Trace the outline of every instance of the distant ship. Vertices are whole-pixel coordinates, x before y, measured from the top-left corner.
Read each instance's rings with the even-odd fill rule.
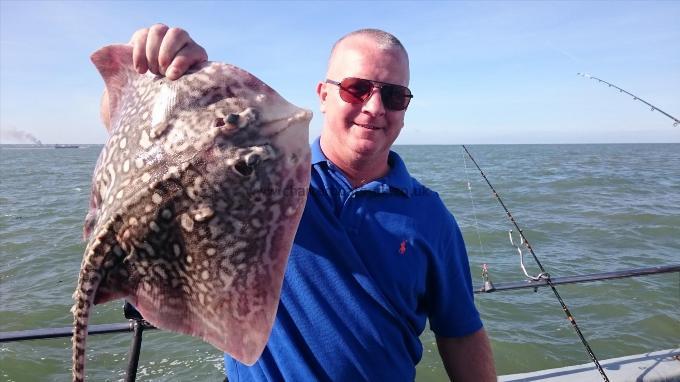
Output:
[[[79,148],[79,145],[71,144],[56,144],[55,143],[54,148],[58,149],[69,148]]]

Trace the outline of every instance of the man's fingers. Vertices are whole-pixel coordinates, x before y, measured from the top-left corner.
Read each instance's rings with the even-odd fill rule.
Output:
[[[155,74],[167,76],[170,80],[175,80],[182,76],[192,65],[206,61],[208,57],[206,51],[201,46],[194,42],[186,31],[180,28],[170,28],[163,24],[155,24],[149,28],[137,30],[129,41],[133,48],[133,63],[136,71],[144,74],[147,70]]]
[[[187,45],[191,40],[187,32],[179,28],[169,28],[167,31],[162,41],[158,56],[159,70],[164,75],[166,71],[179,51]]]
[[[148,29],[144,28],[139,30],[134,33],[129,43],[133,46],[133,64],[136,71],[141,74],[145,73],[148,69],[148,66],[146,56],[146,42],[148,33]]]
[[[159,52],[163,39],[169,28],[163,24],[156,24],[149,28],[148,35],[146,41],[146,58],[149,71],[155,74],[163,74],[160,70],[159,59]]]
[[[206,51],[200,46],[191,40],[190,42],[181,49],[176,55],[170,66],[166,72],[166,77],[171,80],[175,80],[179,78],[192,66],[202,62],[207,61],[208,57]]]

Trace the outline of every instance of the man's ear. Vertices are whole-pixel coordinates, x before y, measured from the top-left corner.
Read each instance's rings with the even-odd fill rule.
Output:
[[[326,89],[326,83],[320,81],[317,85],[316,92],[319,98],[320,104],[320,112],[325,113],[326,98],[328,94],[328,93]]]

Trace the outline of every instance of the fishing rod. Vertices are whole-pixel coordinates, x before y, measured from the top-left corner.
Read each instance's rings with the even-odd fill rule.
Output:
[[[513,225],[516,228],[521,239],[521,245],[528,249],[539,268],[541,272],[538,276],[531,279],[536,280],[544,280],[546,284],[550,287],[560,304],[562,309],[573,328],[576,332],[585,348],[590,358],[597,368],[602,377],[605,382],[610,382],[592,349],[582,333],[575,319],[559,294],[549,274],[542,265],[534,251],[533,248],[521,229],[513,216],[483,171],[465,145],[462,145],[462,147],[476,167],[487,184],[491,189],[495,198],[500,204]],[[519,250],[521,256],[521,250],[518,245]]]
[[[607,84],[610,87],[616,88],[620,92],[625,93],[631,96],[635,100],[642,102],[650,107],[652,111],[657,111],[663,114],[668,117],[674,121],[673,126],[677,126],[680,124],[680,120],[662,110],[654,105],[639,97],[613,84],[601,79],[586,73],[577,73],[577,75],[587,78],[595,80],[601,83]]]

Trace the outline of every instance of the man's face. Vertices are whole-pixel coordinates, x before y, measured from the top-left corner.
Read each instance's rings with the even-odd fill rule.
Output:
[[[321,110],[325,115],[322,137],[322,150],[333,162],[354,163],[358,161],[385,161],[390,147],[399,134],[404,122],[405,110],[397,111],[386,109],[382,101],[379,89],[374,89],[371,97],[363,103],[350,104],[340,98],[338,85],[321,83],[316,87],[321,103]],[[408,86],[409,70],[407,59],[399,49],[381,49],[369,38],[362,36],[355,36],[344,41],[338,46],[329,63],[327,78],[339,82],[348,77],[355,77],[404,86]]]

